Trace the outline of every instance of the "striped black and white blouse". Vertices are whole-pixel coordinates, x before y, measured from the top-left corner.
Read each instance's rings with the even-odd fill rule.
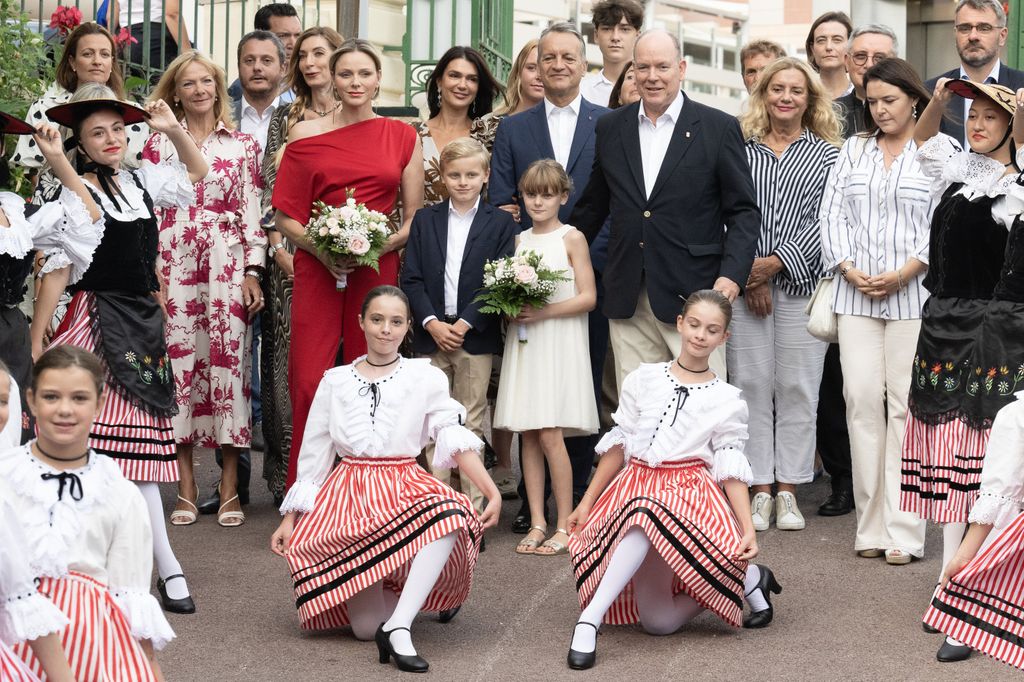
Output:
[[[844,261],[852,261],[855,267],[872,276],[899,269],[912,257],[928,264],[929,237],[931,217],[938,197],[932,192],[933,179],[925,173],[917,157],[917,146],[911,138],[887,171],[876,137],[853,136],[845,143],[827,183],[821,205],[821,235],[824,265],[827,270],[833,270]],[[928,295],[922,284],[924,273],[905,282],[907,286],[883,299],[870,299],[837,274],[835,290],[835,313],[864,316],[888,320],[920,319],[922,307]]]
[[[761,229],[755,257],[760,258],[776,255],[782,262],[785,268],[773,278],[773,283],[788,294],[795,296],[810,296],[823,271],[821,260],[819,210],[827,178],[837,159],[840,150],[805,129],[779,158],[767,145],[754,139],[747,140],[746,151],[762,216]]]

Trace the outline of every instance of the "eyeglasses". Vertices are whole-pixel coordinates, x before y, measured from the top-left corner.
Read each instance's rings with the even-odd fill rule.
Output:
[[[862,66],[866,64],[870,57],[871,64],[876,65],[885,59],[890,58],[890,54],[882,53],[869,54],[865,52],[858,52],[851,55],[852,61],[858,66]]]
[[[987,23],[969,24],[971,23],[961,23],[954,26],[957,33],[964,36],[970,35],[975,30],[982,35],[989,35],[995,30],[1005,28],[1002,26],[997,26]]]

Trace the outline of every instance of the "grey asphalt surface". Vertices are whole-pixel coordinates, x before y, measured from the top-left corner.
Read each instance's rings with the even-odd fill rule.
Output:
[[[801,532],[768,531],[757,535],[761,551],[758,562],[771,566],[784,589],[775,599],[775,621],[764,631],[733,629],[706,612],[674,636],[651,637],[636,627],[603,626],[598,642],[598,666],[587,672],[570,671],[564,663],[572,628],[579,611],[568,557],[520,557],[512,552],[520,537],[508,531],[519,500],[505,502],[500,526],[488,533],[486,552],[479,557],[471,596],[453,622],[441,625],[432,613],[419,616],[412,631],[419,652],[432,664],[428,676],[464,680],[604,679],[783,680],[1024,680],[1024,673],[976,653],[964,663],[939,664],[934,657],[942,636],[925,634],[919,625],[940,569],[941,537],[934,526],[929,529],[926,559],[901,567],[888,566],[883,559],[861,559],[853,553],[854,515],[827,519],[813,513],[829,491],[826,479],[800,488],[799,499],[808,527]],[[286,563],[269,551],[269,539],[280,518],[257,473],[245,524],[241,528],[221,529],[213,516],[202,516],[194,526],[170,529],[171,541],[189,579],[198,610],[194,615],[168,617],[179,637],[158,655],[168,681],[296,681],[394,679],[402,675],[391,665],[378,665],[374,643],[356,641],[347,629],[313,634],[299,629]],[[197,475],[204,497],[219,477],[210,452],[197,450]],[[165,502],[169,511],[175,486],[164,486]],[[262,470],[261,455],[254,453],[254,473]]]

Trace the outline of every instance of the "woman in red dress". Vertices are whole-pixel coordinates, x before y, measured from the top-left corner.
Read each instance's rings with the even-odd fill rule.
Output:
[[[348,364],[367,352],[365,339],[357,321],[362,300],[373,287],[384,284],[397,285],[399,264],[398,250],[405,245],[414,213],[422,207],[424,186],[422,152],[416,131],[405,123],[376,115],[372,107],[381,79],[381,59],[367,40],[348,39],[333,54],[329,64],[341,106],[322,119],[299,122],[291,131],[278,172],[272,200],[277,228],[296,246],[289,367],[289,382],[293,413],[293,431],[287,485],[295,481],[295,467],[310,406],[318,384],[326,370],[336,365],[342,340],[342,362]],[[394,209],[400,190],[404,217],[400,230],[391,236],[379,264],[379,273],[368,267],[354,267],[351,262],[318,251],[303,235],[315,201],[321,200],[332,206],[344,203],[347,189],[353,189],[355,200],[388,215]],[[345,274],[347,286],[339,290],[337,282]]]

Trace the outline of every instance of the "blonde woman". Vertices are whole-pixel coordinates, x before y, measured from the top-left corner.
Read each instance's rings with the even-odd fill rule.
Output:
[[[540,103],[544,96],[544,88],[541,80],[537,58],[537,39],[531,39],[521,49],[510,72],[504,92],[504,104],[480,118],[483,130],[478,137],[489,151],[491,150],[498,125],[504,117],[525,111]]]
[[[237,473],[239,450],[250,446],[251,319],[264,307],[261,287],[268,239],[260,224],[260,197],[259,146],[255,139],[234,129],[223,70],[200,52],[188,51],[171,62],[150,98],[166,102],[199,148],[211,171],[197,187],[195,203],[187,209],[167,208],[160,212],[160,255],[157,266],[166,286],[166,334],[174,374],[178,412],[173,421],[180,475],[178,501],[170,522],[176,526],[195,523],[198,491],[193,473],[193,447],[222,448],[223,462],[218,523],[226,528],[241,525],[245,520],[237,494]],[[169,137],[156,133],[148,142],[143,157],[154,163],[177,157]]]
[[[817,75],[802,60],[783,58],[768,65],[752,90],[749,108],[740,119],[762,219],[757,251],[741,302],[737,303],[727,354],[730,382],[742,389],[750,410],[748,455],[753,473],[752,514],[755,530],[765,531],[775,516],[779,530],[802,530],[806,524],[796,502],[796,485],[813,481],[817,397],[827,345],[808,334],[804,309],[822,272],[818,210],[827,178],[837,158],[841,141],[839,120]],[[771,498],[772,484],[777,484],[778,496]]]

